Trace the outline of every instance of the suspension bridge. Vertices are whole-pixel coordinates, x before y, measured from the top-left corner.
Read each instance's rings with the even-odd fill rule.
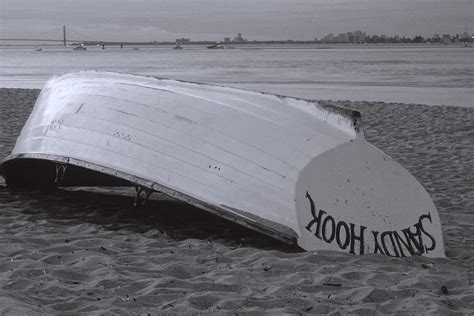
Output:
[[[68,46],[68,43],[78,43],[85,42],[104,43],[103,41],[93,38],[87,35],[81,33],[70,28],[71,27],[62,26],[43,32],[28,35],[20,37],[10,38],[0,38],[0,45],[5,45],[6,42],[36,42],[36,44],[41,43],[48,43],[52,42],[61,43],[65,46]],[[71,34],[76,37],[68,38],[69,34]]]

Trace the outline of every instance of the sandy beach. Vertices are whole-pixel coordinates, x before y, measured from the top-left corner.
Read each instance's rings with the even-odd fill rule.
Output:
[[[474,310],[474,108],[374,102],[322,101],[361,111],[366,138],[400,163],[420,181],[434,200],[441,219],[447,258],[431,259],[422,257],[394,258],[377,255],[356,256],[330,251],[304,252],[186,205],[157,195],[143,208],[133,208],[132,189],[73,189],[48,192],[35,191],[21,192],[9,190],[0,176],[0,311],[6,314],[162,314],[256,314],[357,314],[402,313],[469,314]],[[39,94],[39,90],[0,89],[0,159],[8,155]]]

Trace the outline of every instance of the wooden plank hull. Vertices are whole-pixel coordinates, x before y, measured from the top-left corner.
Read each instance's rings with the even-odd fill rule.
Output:
[[[375,253],[397,256],[420,254],[431,256],[445,256],[439,219],[435,206],[422,186],[405,170],[389,157],[365,141],[358,112],[335,107],[324,107],[315,102],[224,87],[104,72],[79,72],[52,79],[45,86],[10,156],[2,163],[2,171],[10,185],[23,185],[43,178],[41,185],[121,185],[134,184],[164,193],[287,242],[293,242],[308,250],[323,249],[344,251],[356,254]],[[46,172],[40,176],[34,174],[39,164]],[[60,166],[68,166],[65,173]]]

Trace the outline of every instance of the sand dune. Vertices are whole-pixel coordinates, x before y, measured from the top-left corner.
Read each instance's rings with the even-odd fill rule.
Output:
[[[188,206],[156,195],[145,207],[132,208],[131,190],[110,188],[17,192],[8,190],[0,177],[0,308],[3,313],[22,314],[34,313],[155,314],[209,313],[222,314],[233,312],[255,314],[266,312],[274,314],[351,313],[366,314],[389,313],[472,313],[474,309],[474,134],[474,109],[453,107],[338,101],[337,104],[362,111],[366,138],[397,160],[423,184],[432,197],[440,213],[448,259],[432,259],[417,257],[400,259],[375,255],[355,256],[330,251],[304,252],[220,219]],[[38,94],[38,90],[0,89],[0,157],[10,152]]]

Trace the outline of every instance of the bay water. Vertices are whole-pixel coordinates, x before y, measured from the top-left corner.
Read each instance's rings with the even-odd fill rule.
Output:
[[[309,99],[376,101],[474,107],[473,76],[474,52],[472,48],[460,46],[387,46],[371,45],[337,46],[305,45],[255,46],[247,45],[229,49],[208,49],[204,46],[190,45],[181,50],[173,50],[170,46],[104,47],[89,47],[84,51],[77,51],[69,47],[44,47],[38,52],[35,47],[12,47],[4,46],[0,48],[0,87],[41,88],[51,76],[82,70],[93,70],[111,71],[224,85]]]

